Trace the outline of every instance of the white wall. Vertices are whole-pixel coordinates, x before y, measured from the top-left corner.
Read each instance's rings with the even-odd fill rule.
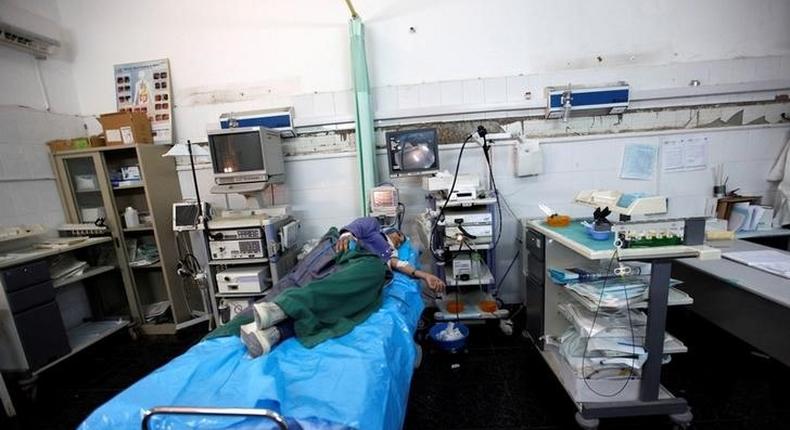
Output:
[[[766,0],[757,5],[739,0],[647,3],[622,0],[601,5],[578,2],[470,1],[390,1],[358,0],[354,2],[366,23],[369,64],[377,114],[436,110],[438,106],[490,106],[522,102],[525,90],[534,93],[532,104],[539,106],[544,86],[572,83],[594,84],[623,79],[633,83],[635,92],[687,88],[689,79],[700,79],[705,86],[786,80],[790,69],[790,28],[786,26],[790,5],[784,0]],[[68,45],[62,54],[70,65],[76,89],[62,100],[76,100],[79,112],[90,115],[114,110],[112,64],[167,57],[172,64],[176,133],[181,138],[203,139],[206,123],[214,123],[221,112],[285,105],[296,107],[297,121],[312,123],[349,121],[352,110],[347,12],[342,2],[251,0],[226,2],[141,0],[134,3],[92,0],[56,0]],[[519,216],[536,216],[536,200],[579,215],[581,210],[568,204],[576,190],[593,185],[670,194],[673,215],[695,214],[710,185],[701,173],[660,176],[656,181],[638,184],[617,179],[616,164],[625,141],[652,142],[658,137],[613,136],[604,140],[583,140],[546,144],[546,173],[536,178],[518,179],[511,176],[508,145],[495,149],[499,186]],[[303,222],[304,238],[318,235],[328,226],[342,224],[357,213],[356,165],[353,153],[294,157],[287,161],[288,184],[278,188],[277,201],[289,201]],[[716,149],[710,159],[731,163],[731,180],[743,185],[744,191],[765,192],[764,176],[771,159],[784,142],[786,128],[710,131]],[[422,194],[413,180],[398,181],[412,214],[423,205]],[[444,166],[452,165],[458,149],[446,148],[441,155]],[[191,183],[187,172],[180,172],[183,195],[190,195]],[[209,171],[200,170],[202,195],[208,195]],[[514,251],[503,246],[499,256],[500,265],[506,265]],[[520,290],[512,277],[507,286],[510,297],[517,297]],[[504,237],[514,237],[514,223],[507,221]],[[479,171],[471,157],[464,159],[470,170]],[[51,10],[49,0],[35,2]],[[35,94],[31,86],[22,93]],[[694,102],[713,102],[703,97]],[[696,180],[686,189],[687,179]]]
[[[771,166],[790,136],[790,125],[754,127],[738,129],[656,132],[544,140],[541,145],[545,161],[543,175],[519,179],[513,175],[513,146],[508,143],[495,144],[493,151],[495,178],[501,193],[518,217],[537,218],[543,216],[536,204],[544,203],[556,210],[577,217],[590,215],[590,209],[572,203],[576,193],[581,189],[602,188],[666,195],[669,199],[669,217],[705,216],[706,200],[711,197],[712,175],[708,169],[688,172],[662,173],[660,162],[656,176],[650,181],[626,180],[618,178],[623,147],[630,143],[658,145],[662,139],[689,133],[709,137],[708,166],[724,163],[731,189],[739,186],[741,193],[765,196],[764,202],[771,204],[775,190],[765,179]],[[301,239],[317,237],[331,226],[342,226],[357,215],[357,182],[355,170],[356,157],[352,152],[329,157],[307,156],[292,157],[286,163],[287,185],[279,188],[276,197],[277,203],[292,203],[295,215],[302,220]],[[419,177],[392,180],[401,192],[401,200],[407,205],[407,221],[425,209],[426,205]],[[517,237],[516,222],[506,211],[503,215],[503,238],[497,251],[498,273],[503,275],[516,252],[516,243],[511,238]],[[503,284],[501,297],[508,302],[518,302],[522,299],[523,288],[518,281],[516,264]],[[465,151],[460,170],[464,173],[484,173],[480,148],[469,145]],[[198,170],[201,196],[221,206],[226,205],[222,197],[208,194],[212,181],[210,169],[204,163]],[[459,153],[459,145],[448,145],[440,153],[440,165],[452,171]],[[189,170],[181,170],[179,175],[184,197],[195,196]],[[379,167],[386,172],[386,160],[379,155]],[[240,208],[241,200],[235,199],[230,205]]]
[[[660,160],[656,177],[649,181],[619,179],[620,166],[623,149],[628,143],[659,144],[663,138],[682,135],[682,130],[672,132],[642,133],[631,135],[614,135],[542,141],[541,147],[544,152],[544,173],[535,177],[519,178],[513,176],[513,147],[505,144],[495,145],[493,151],[494,176],[499,190],[518,217],[537,218],[545,216],[538,208],[538,203],[544,203],[556,211],[576,217],[591,217],[591,209],[572,203],[579,190],[598,188],[666,195],[669,199],[669,217],[705,216],[706,201],[712,194],[712,175],[709,169],[688,172],[670,173],[661,172]],[[705,130],[693,134],[709,137],[708,166],[723,163],[729,179],[728,188],[739,187],[741,193],[748,195],[763,195],[767,204],[773,202],[774,189],[766,180],[767,174],[777,156],[790,137],[790,125],[734,130]],[[497,251],[497,275],[503,275],[516,252],[516,244],[512,238],[518,237],[515,219],[504,211],[502,239]],[[417,179],[400,179],[394,181],[400,190],[402,199],[409,209],[407,214],[412,217],[425,207],[424,194]],[[523,287],[518,281],[516,264],[503,284],[502,297],[507,302],[518,302],[522,299]],[[477,147],[466,147],[460,169],[461,173],[482,173],[482,151]],[[459,151],[458,144],[453,149],[445,148],[440,155],[441,166],[453,171]]]
[[[535,3],[516,0],[480,1],[356,0],[355,4],[366,24],[369,67],[377,114],[423,107],[522,102],[525,90],[533,93],[533,101],[539,100],[546,85],[597,84],[623,79],[633,83],[636,90],[687,86],[689,79],[698,79],[707,85],[769,79],[789,76],[790,61],[780,58],[756,64],[739,60],[745,57],[787,57],[790,53],[790,29],[784,24],[790,13],[790,4],[782,0],[763,0],[759,6],[738,0],[670,1],[649,3],[618,0],[604,5],[580,2]],[[114,64],[166,57],[170,59],[173,79],[176,135],[182,140],[204,137],[206,124],[216,122],[219,113],[285,105],[296,106],[297,123],[352,121],[348,15],[343,1],[296,1],[254,0],[219,2],[206,0],[165,2],[141,0],[131,5],[119,1],[57,0],[68,37],[82,114],[95,114],[115,109],[111,68]],[[692,62],[706,65],[688,68],[681,65]]]
[[[31,56],[5,47],[0,47],[0,203],[0,225],[10,225],[40,223],[52,226],[62,223],[64,217],[49,161],[45,142],[52,139],[76,137],[84,134],[83,119],[75,115],[79,112],[74,82],[69,63],[61,56],[55,56],[43,61],[37,60]],[[54,0],[15,1],[2,0],[51,20],[58,21],[58,10]],[[40,68],[41,82],[38,77],[37,67]]]

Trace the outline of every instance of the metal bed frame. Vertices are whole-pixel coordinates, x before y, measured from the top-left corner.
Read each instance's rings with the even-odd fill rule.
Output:
[[[142,430],[149,430],[149,423],[155,415],[202,415],[219,416],[260,417],[270,419],[278,426],[280,430],[288,430],[288,426],[284,418],[279,414],[273,411],[266,409],[240,408],[222,408],[200,407],[156,407],[145,411],[143,417],[141,427]]]

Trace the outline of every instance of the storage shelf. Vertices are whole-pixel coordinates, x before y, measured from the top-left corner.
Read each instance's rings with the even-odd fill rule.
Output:
[[[505,309],[499,309],[494,312],[484,312],[478,308],[478,304],[484,297],[483,293],[477,291],[466,293],[459,293],[460,301],[465,304],[463,311],[457,313],[452,313],[447,310],[447,302],[455,301],[456,293],[447,293],[444,299],[435,301],[439,311],[434,314],[436,321],[460,320],[474,320],[507,318],[509,315],[509,311]]]
[[[487,197],[485,198],[479,198],[471,200],[457,201],[451,201],[447,203],[447,208],[460,207],[485,206],[491,205],[496,203],[497,199],[494,197]],[[444,207],[446,199],[444,197],[434,194],[435,202],[438,208]]]
[[[484,262],[480,262],[480,270],[483,272],[479,278],[471,278],[465,281],[459,279],[455,279],[452,264],[445,265],[445,282],[447,286],[465,286],[490,285],[495,283],[495,280],[489,268]]]
[[[67,331],[67,335],[71,349],[70,353],[60,358],[33,372],[34,374],[38,374],[66,359],[84,349],[128,326],[131,322],[123,318],[118,320],[104,321],[86,322]]]
[[[126,232],[152,232],[153,230],[153,226],[148,225],[146,226],[141,226],[129,228],[124,228],[123,231]]]
[[[113,241],[111,237],[96,237],[86,239],[78,243],[72,245],[49,249],[28,248],[10,253],[13,257],[0,259],[0,269],[4,269],[13,266],[65,253],[79,249]]]
[[[688,352],[688,348],[678,339],[674,336],[667,332],[665,332],[665,338],[663,354],[673,354],[684,353]],[[560,306],[559,312],[569,323],[573,324],[571,317]],[[598,335],[598,338],[605,338],[608,336],[602,335]],[[643,336],[636,336],[637,339],[645,337]]]
[[[585,379],[576,373],[559,353],[556,346],[547,344],[541,354],[563,387],[577,406],[582,403],[597,402],[617,403],[624,402],[640,402],[639,395],[641,380],[637,377],[630,378],[627,385],[623,387],[626,382],[626,378],[616,379]],[[662,386],[659,386],[659,399],[671,399],[675,397]]]
[[[90,267],[86,270],[80,275],[76,276],[59,279],[53,282],[53,287],[58,288],[74,283],[108,272],[116,269],[116,266],[97,266],[95,267]]]
[[[236,265],[268,263],[270,259],[266,258],[252,258],[250,259],[239,259],[217,260],[210,260],[208,264],[214,266],[229,265]]]
[[[673,287],[670,287],[668,293],[668,301],[667,306],[681,306],[693,304],[693,298],[684,292]],[[563,287],[568,294],[587,309],[594,312],[598,309],[598,303],[591,300],[579,294],[572,290]],[[648,301],[645,300],[637,303],[629,304],[631,309],[648,309]]]
[[[88,190],[75,190],[76,193],[81,193],[79,194],[86,193],[97,193],[101,191],[100,189],[90,189]]]
[[[129,266],[133,269],[160,269],[162,268],[161,261],[158,261],[158,262],[146,265],[138,266]]]
[[[456,242],[452,245],[447,245],[447,242],[445,242],[445,246],[448,252],[454,252],[452,253],[461,252],[469,252],[469,247],[473,250],[489,250],[494,248],[493,243],[489,241],[490,242],[484,243],[470,243],[469,246],[465,245],[460,250]]]
[[[144,184],[142,182],[138,184],[125,185],[115,186],[114,185],[113,190],[125,190],[138,189],[142,189],[144,188]]]
[[[215,293],[215,297],[220,298],[235,298],[258,297],[263,297],[268,295],[269,290],[263,292],[251,293],[225,293],[219,292]]]

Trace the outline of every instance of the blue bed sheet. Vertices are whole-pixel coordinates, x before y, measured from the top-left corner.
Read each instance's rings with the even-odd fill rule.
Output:
[[[157,406],[251,407],[272,408],[294,420],[304,428],[328,428],[391,429],[402,428],[416,353],[413,337],[423,307],[419,282],[396,272],[394,279],[385,289],[382,307],[347,335],[324,342],[311,349],[304,348],[294,339],[286,340],[269,354],[252,360],[236,336],[205,340],[136,383],[93,412],[80,426],[80,430],[139,429],[144,410]],[[189,417],[169,417],[153,421],[151,428],[246,428],[251,423],[235,418]],[[416,263],[418,255],[408,240],[399,251],[400,258]]]

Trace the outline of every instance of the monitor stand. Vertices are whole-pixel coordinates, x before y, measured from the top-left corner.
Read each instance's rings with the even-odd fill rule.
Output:
[[[243,183],[241,184],[232,184],[214,185],[211,189],[211,193],[216,194],[241,194],[245,199],[245,209],[226,210],[222,211],[224,217],[228,217],[235,218],[248,216],[252,217],[269,216],[279,216],[286,215],[289,211],[289,205],[267,206],[265,202],[265,192],[273,183]]]

